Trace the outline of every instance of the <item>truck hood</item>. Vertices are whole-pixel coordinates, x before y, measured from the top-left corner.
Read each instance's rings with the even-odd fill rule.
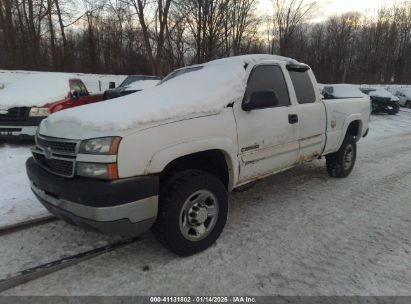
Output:
[[[51,123],[49,118],[43,120],[39,127],[39,133],[46,136],[60,138],[82,140],[93,138],[116,136],[125,137],[131,134],[163,125],[174,123],[181,121],[220,114],[216,112],[203,112],[205,113],[193,114],[171,119],[163,120],[139,125],[134,128],[125,130],[108,130],[86,129],[81,125],[71,122],[60,121]]]
[[[69,81],[72,77],[68,74],[60,73],[38,73],[34,74],[29,74],[0,90],[0,109],[9,109],[15,107],[42,107],[46,105],[66,98],[70,90],[69,85]]]
[[[116,99],[94,104],[62,111],[52,115],[48,118],[47,123],[53,126],[70,124],[80,128],[85,133],[115,133],[128,131],[144,125],[173,120],[195,115],[202,115],[208,113],[219,113],[229,104],[243,98],[247,79],[246,68],[248,64],[258,61],[284,61],[295,63],[297,62],[288,58],[271,55],[249,55],[218,60],[198,66],[202,68],[171,79],[157,86],[142,91],[137,94],[133,94]]]

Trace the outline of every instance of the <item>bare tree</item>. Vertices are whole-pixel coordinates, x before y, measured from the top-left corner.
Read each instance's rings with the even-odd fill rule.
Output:
[[[154,74],[163,75],[174,69],[188,64],[199,63],[218,58],[235,55],[266,52],[283,54],[305,62],[313,67],[320,82],[387,83],[411,83],[411,4],[406,2],[382,8],[375,17],[352,13],[337,17],[331,17],[321,23],[313,24],[308,21],[314,3],[309,0],[274,0],[275,14],[267,20],[270,24],[268,43],[261,25],[263,17],[257,15],[256,0],[56,0],[0,0],[0,68],[133,74]]]
[[[282,55],[286,55],[288,54],[291,42],[299,28],[307,19],[310,13],[316,5],[316,2],[308,2],[305,0],[273,0],[274,10],[275,10],[273,24],[274,22],[274,29],[278,32],[280,53]]]
[[[162,74],[162,60],[165,41],[166,28],[171,4],[172,4],[172,0],[157,0],[155,9],[154,24],[154,28],[150,29],[147,19],[150,13],[148,12],[154,8],[150,6],[151,2],[144,0],[129,0],[135,9],[142,30],[149,63],[153,74],[160,75]],[[154,43],[155,47],[152,47],[152,43]]]

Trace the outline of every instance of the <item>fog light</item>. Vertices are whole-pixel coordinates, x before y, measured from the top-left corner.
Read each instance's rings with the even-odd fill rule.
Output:
[[[81,176],[91,178],[104,179],[109,180],[118,179],[118,171],[117,164],[112,164],[92,163],[88,163],[78,162],[76,167],[77,171],[76,172],[78,176]]]

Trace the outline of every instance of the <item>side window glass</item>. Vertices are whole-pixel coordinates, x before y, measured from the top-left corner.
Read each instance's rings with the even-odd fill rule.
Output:
[[[89,95],[86,87],[83,82],[78,83],[80,84],[81,92],[81,96],[87,96]]]
[[[81,97],[81,88],[79,82],[75,81],[73,82],[71,82],[71,90],[72,90],[76,91]]]
[[[290,105],[290,101],[289,94],[285,79],[281,67],[273,65],[266,65],[264,66],[257,66],[251,73],[248,83],[244,103],[249,102],[251,97],[253,93],[257,92],[268,91],[274,91],[278,99],[278,104],[274,107],[282,107]]]
[[[290,75],[296,94],[298,103],[301,104],[313,103],[316,102],[316,97],[313,85],[308,73],[308,71],[289,71]]]

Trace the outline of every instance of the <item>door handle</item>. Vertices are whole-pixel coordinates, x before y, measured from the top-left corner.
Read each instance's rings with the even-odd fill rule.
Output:
[[[298,115],[296,114],[291,114],[288,116],[289,124],[294,124],[298,123],[299,119],[298,120]]]

